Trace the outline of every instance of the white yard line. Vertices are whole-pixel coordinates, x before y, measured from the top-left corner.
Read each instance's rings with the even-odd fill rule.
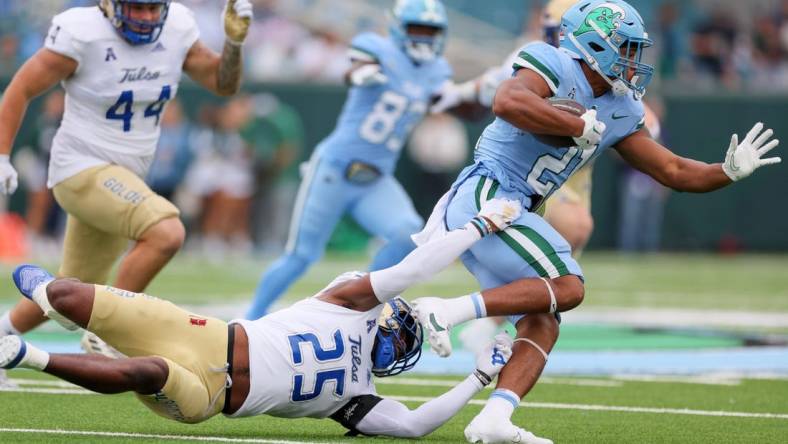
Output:
[[[202,436],[168,435],[116,432],[88,431],[53,429],[44,429],[0,428],[0,433],[19,433],[60,435],[75,436],[87,436],[107,438],[125,438],[188,441],[239,443],[268,444],[321,444],[321,442],[313,441],[300,441],[280,439],[231,438],[218,436]]]
[[[714,411],[683,409],[640,407],[601,405],[556,403],[522,402],[521,406],[532,408],[593,411],[604,411],[661,414],[669,414],[718,417],[760,418],[773,419],[788,419],[788,414],[778,413],[759,413],[724,411]],[[16,388],[18,389],[0,389],[0,392],[35,393],[40,394],[77,394],[82,395],[97,394],[86,390],[78,389],[73,390],[59,389]],[[386,396],[388,398],[404,402],[427,402],[435,398],[427,397],[399,396]],[[486,400],[469,400],[470,405],[484,405]],[[237,441],[241,442],[279,442],[277,441]]]
[[[462,380],[448,380],[426,379],[409,378],[397,377],[398,378],[380,379],[375,380],[375,385],[395,385],[418,386],[453,387]],[[543,377],[539,379],[539,384],[571,385],[576,386],[611,387],[620,387],[624,384],[618,381],[595,379],[565,378]]]
[[[788,414],[766,413],[758,413],[723,411],[710,411],[686,409],[657,408],[598,405],[556,403],[520,402],[520,406],[531,408],[594,411],[607,411],[641,413],[689,415],[700,416],[727,417],[756,418],[779,419],[788,419]],[[388,396],[388,398],[404,402],[426,402],[434,398],[424,397]],[[486,405],[486,400],[471,400],[467,403],[474,405]]]

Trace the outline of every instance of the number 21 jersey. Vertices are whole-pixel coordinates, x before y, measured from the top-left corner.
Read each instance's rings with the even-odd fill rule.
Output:
[[[123,39],[98,7],[72,8],[54,17],[44,47],[74,60],[79,64],[74,74],[62,82],[66,95],[64,117],[53,142],[48,185],[52,188],[58,183],[88,168],[104,164],[115,164],[125,167],[142,177],[147,173],[157,145],[160,132],[160,119],[167,101],[175,97],[187,52],[198,39],[199,34],[192,12],[182,5],[173,2],[159,40],[153,43],[133,46]]]

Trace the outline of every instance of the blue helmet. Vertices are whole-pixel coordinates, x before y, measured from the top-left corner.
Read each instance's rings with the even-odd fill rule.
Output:
[[[386,302],[377,322],[378,329],[372,351],[373,365],[372,373],[379,377],[392,376],[412,369],[420,358],[423,341],[422,327],[412,314],[412,309],[408,303],[401,298],[397,297]]]
[[[408,56],[416,63],[425,63],[433,60],[442,54],[445,46],[445,36],[448,25],[447,13],[444,6],[440,0],[398,0],[394,6],[389,29],[392,39],[399,44]],[[437,29],[435,35],[430,36],[409,34],[408,28],[412,25],[432,27]]]
[[[155,42],[161,34],[169,11],[171,0],[99,0],[100,7],[106,16],[124,39],[132,45],[141,45]],[[146,21],[133,20],[124,9],[124,6],[133,4],[137,4],[160,5],[160,12],[158,20],[150,22]]]
[[[623,0],[580,0],[563,15],[561,22],[560,47],[568,51],[578,58],[582,59],[593,69],[608,81],[616,95],[623,95],[631,90],[638,98],[643,95],[654,73],[654,67],[641,62],[643,49],[652,45],[640,14],[631,6]],[[634,75],[628,79],[630,70],[634,70]]]

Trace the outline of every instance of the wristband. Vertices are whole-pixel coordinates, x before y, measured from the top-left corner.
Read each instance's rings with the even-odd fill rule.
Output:
[[[474,370],[473,374],[479,381],[482,385],[484,388],[492,382],[492,377],[491,377],[484,372],[478,369]]]

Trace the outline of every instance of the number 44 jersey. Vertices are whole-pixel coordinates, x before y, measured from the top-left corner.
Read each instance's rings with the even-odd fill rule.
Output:
[[[305,417],[324,418],[332,414],[356,396],[375,393],[372,377],[372,350],[377,330],[377,320],[383,306],[379,305],[368,312],[355,311],[314,298],[310,298],[254,321],[237,321],[244,327],[249,339],[250,391],[246,400],[234,417],[243,417],[264,414],[286,418]]]
[[[451,67],[442,56],[428,63],[416,64],[390,39],[373,33],[363,33],[353,38],[349,52],[351,60],[378,63],[388,81],[379,85],[352,87],[339,118],[335,129],[316,149],[322,158],[360,161],[373,165],[386,175],[393,172],[401,150],[413,128],[423,119],[433,96],[437,95],[440,88],[451,76]]]
[[[179,3],[172,3],[161,35],[155,43],[133,46],[123,39],[98,7],[72,8],[54,17],[45,42],[45,48],[74,60],[79,64],[74,74],[62,82],[66,94],[65,111],[61,125],[54,139],[49,171],[49,183],[50,187],[90,167],[109,163],[122,165],[143,178],[151,162],[159,139],[161,116],[167,101],[175,96],[187,53],[198,38],[199,34],[192,12]]]

